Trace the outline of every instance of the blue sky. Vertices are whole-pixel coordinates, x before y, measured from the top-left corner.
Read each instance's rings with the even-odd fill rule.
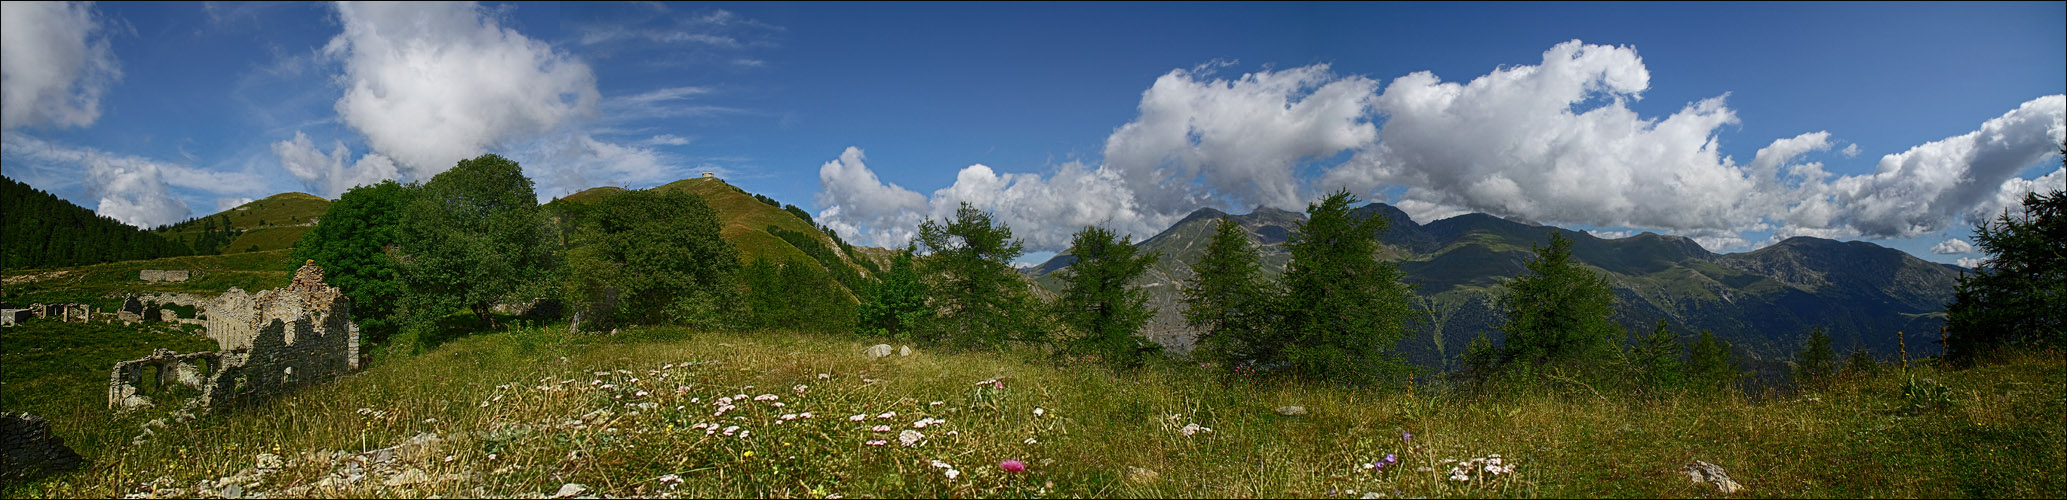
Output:
[[[157,226],[283,191],[336,194],[381,179],[425,180],[458,159],[492,151],[522,162],[545,199],[596,186],[649,187],[711,169],[738,186],[807,208],[853,242],[890,246],[907,241],[918,221],[947,214],[964,201],[998,212],[1042,259],[1085,224],[1106,224],[1143,239],[1200,206],[1243,212],[1261,204],[1295,210],[1336,187],[1401,207],[1423,222],[1471,210],[1618,235],[1644,231],[1688,235],[1714,251],[1746,251],[1795,235],[1872,241],[1944,263],[1981,256],[1964,248],[1972,218],[2010,208],[2024,190],[2062,188],[2058,143],[2067,131],[2067,3],[2038,3],[1008,4],[565,3],[360,5],[316,3],[6,4],[6,119],[0,171],[127,223]]]

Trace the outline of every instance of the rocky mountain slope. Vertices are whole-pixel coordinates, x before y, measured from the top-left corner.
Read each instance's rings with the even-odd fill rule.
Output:
[[[1961,268],[1926,261],[1876,244],[1797,237],[1751,252],[1715,255],[1685,237],[1645,234],[1609,240],[1585,232],[1507,220],[1476,212],[1418,225],[1396,207],[1375,203],[1357,209],[1360,214],[1389,219],[1391,228],[1378,236],[1383,245],[1379,257],[1399,264],[1407,280],[1438,314],[1421,316],[1401,347],[1410,359],[1430,367],[1452,365],[1466,344],[1482,330],[1497,340],[1495,305],[1502,281],[1521,274],[1534,246],[1546,243],[1553,231],[1573,240],[1576,259],[1607,277],[1619,299],[1616,319],[1629,331],[1647,333],[1662,318],[1689,338],[1704,328],[1731,342],[1754,369],[1790,358],[1809,329],[1821,324],[1832,334],[1839,349],[1864,348],[1885,358],[1898,351],[1897,331],[1906,335],[1906,348],[1913,354],[1936,352],[1938,329]],[[1182,323],[1179,285],[1191,276],[1189,267],[1202,253],[1221,211],[1208,208],[1196,211],[1167,230],[1137,244],[1165,256],[1136,284],[1152,290],[1150,302],[1159,312],[1145,333],[1153,340],[1178,351],[1188,350],[1195,335]],[[1295,234],[1304,214],[1267,208],[1234,217],[1260,247],[1266,273],[1275,277],[1289,260],[1284,243]],[[1074,259],[1065,253],[1026,272],[1052,290],[1062,285],[1057,273]]]

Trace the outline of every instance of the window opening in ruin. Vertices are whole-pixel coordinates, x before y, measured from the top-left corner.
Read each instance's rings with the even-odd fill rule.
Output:
[[[163,390],[161,367],[153,365],[143,366],[139,378],[137,390],[139,394],[146,396],[158,396]]]

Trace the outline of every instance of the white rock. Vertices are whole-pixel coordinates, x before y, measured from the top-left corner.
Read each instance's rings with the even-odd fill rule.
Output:
[[[864,354],[871,360],[891,355],[893,351],[892,347],[886,344],[878,344],[868,348]]]
[[[1693,483],[1709,483],[1715,485],[1723,494],[1734,494],[1745,490],[1745,488],[1730,478],[1722,467],[1702,461],[1696,460],[1686,466],[1682,471],[1688,474]]]
[[[584,485],[577,483],[565,483],[551,498],[571,498],[582,495],[588,492],[588,488]]]

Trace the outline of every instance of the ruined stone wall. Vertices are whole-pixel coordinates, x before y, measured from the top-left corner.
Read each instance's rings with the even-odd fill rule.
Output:
[[[156,402],[145,395],[145,391],[162,393],[164,388],[172,384],[184,385],[198,389],[203,393],[202,400],[194,404],[206,405],[208,396],[217,382],[214,376],[223,365],[222,354],[214,351],[182,354],[165,349],[156,349],[150,357],[117,363],[111,372],[109,388],[109,409],[120,411],[155,406]],[[156,367],[156,380],[144,381],[146,368]]]
[[[0,487],[52,473],[65,471],[84,465],[84,459],[64,444],[62,439],[52,434],[47,420],[31,414],[9,412],[0,415]]]
[[[323,283],[323,270],[310,262],[297,271],[290,286],[252,295],[233,288],[208,305],[208,335],[219,343],[222,351],[184,355],[156,354],[149,358],[117,364],[110,378],[110,407],[119,410],[138,406],[136,386],[144,366],[163,366],[158,373],[173,373],[175,382],[188,383],[182,363],[169,363],[161,359],[186,360],[213,356],[213,372],[200,375],[195,386],[204,389],[198,405],[212,407],[236,401],[263,398],[314,382],[324,381],[358,369],[358,329],[350,321],[350,303],[340,290]]]

